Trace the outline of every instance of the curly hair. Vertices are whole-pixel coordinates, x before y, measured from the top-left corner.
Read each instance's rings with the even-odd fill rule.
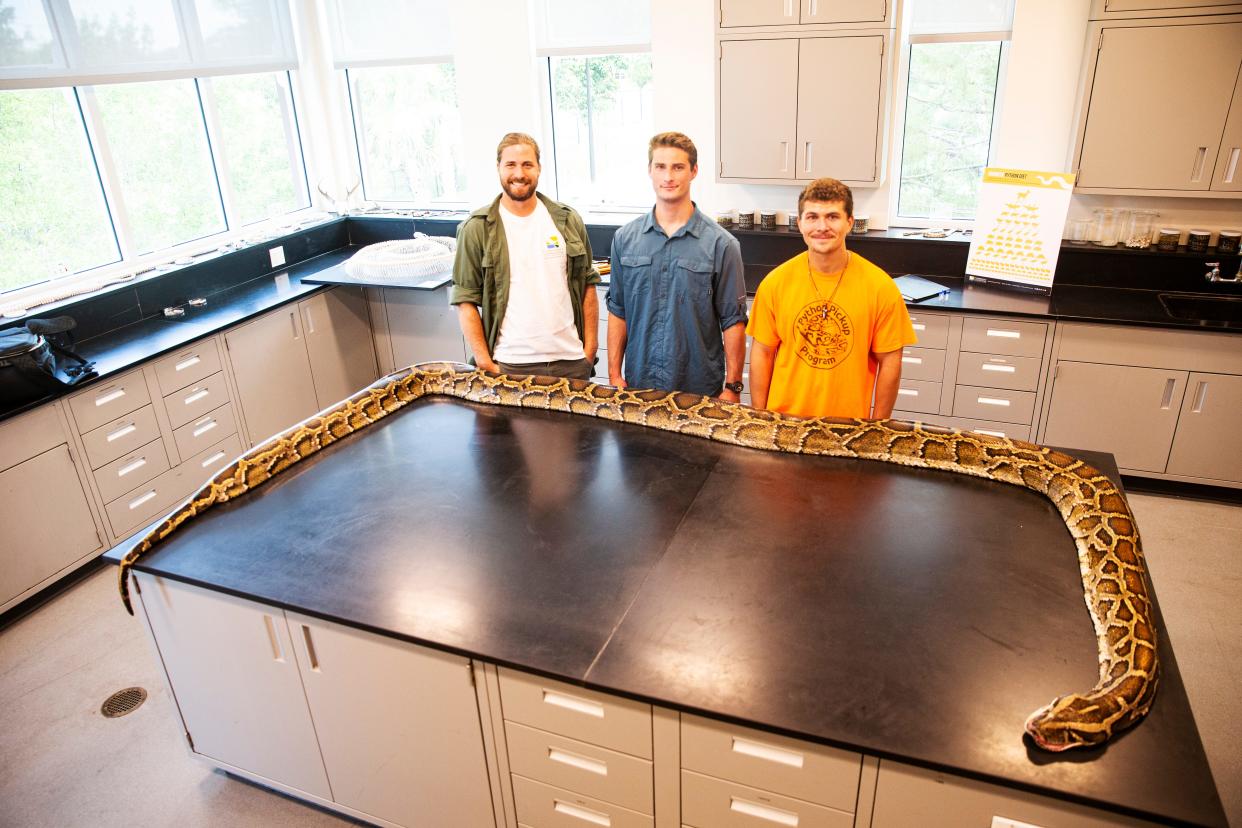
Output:
[[[822,202],[830,202],[839,201],[843,202],[846,216],[853,218],[853,198],[851,189],[840,181],[830,177],[823,177],[813,181],[806,186],[801,193],[798,200],[798,215],[801,216],[805,202],[809,201]]]

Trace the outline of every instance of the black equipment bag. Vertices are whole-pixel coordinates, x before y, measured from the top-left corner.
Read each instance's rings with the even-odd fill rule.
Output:
[[[94,364],[74,352],[71,331],[76,324],[71,317],[64,316],[48,319],[30,319],[23,325],[0,331],[0,410],[8,409],[55,394],[97,376],[93,368]]]

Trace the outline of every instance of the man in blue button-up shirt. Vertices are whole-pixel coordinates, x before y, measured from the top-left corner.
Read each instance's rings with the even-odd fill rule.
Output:
[[[612,243],[610,288],[607,295],[608,321],[607,345],[610,381],[614,386],[688,391],[739,402],[745,353],[746,301],[739,241],[696,208],[690,197],[690,184],[697,174],[697,148],[683,133],[667,132],[652,137],[649,147],[649,172],[657,199],[652,211],[617,230]]]

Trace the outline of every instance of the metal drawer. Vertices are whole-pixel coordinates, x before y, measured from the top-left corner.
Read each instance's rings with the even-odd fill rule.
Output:
[[[512,778],[516,816],[519,823],[534,828],[587,828],[591,826],[607,826],[611,828],[654,828],[654,818],[616,805],[551,786],[514,774]]]
[[[231,400],[230,399],[223,372],[217,372],[201,381],[194,383],[165,397],[164,402],[171,426],[175,429]]]
[[[159,438],[160,434],[152,405],[146,406],[109,422],[82,436],[83,443],[91,469],[96,469],[139,448],[155,439]]]
[[[953,410],[953,416],[1013,423],[1031,424],[1036,394],[1032,392],[1016,391],[1007,389],[958,386],[955,394]]]
[[[162,439],[157,438],[138,449],[98,469],[94,473],[102,499],[106,502],[113,500],[168,470],[170,466]]]
[[[1005,388],[1015,390],[1035,391],[1038,387],[1040,365],[1041,361],[1039,357],[1017,357],[963,352],[959,356],[957,383],[963,385]]]
[[[681,720],[681,763],[683,768],[846,811],[854,811],[861,771],[861,754],[809,743],[752,729],[728,725],[683,713]]]
[[[114,419],[137,409],[150,402],[150,395],[141,371],[134,371],[70,397],[69,402],[79,433],[84,434]]]
[[[941,383],[907,378],[902,376],[894,408],[906,411],[920,412],[926,414],[936,414],[939,410],[940,400],[942,389]]]
[[[801,828],[854,828],[854,814],[714,778],[683,769],[681,776],[682,823],[697,828],[754,828],[758,826],[783,825]]]
[[[174,430],[174,436],[178,452],[181,458],[191,457],[236,432],[236,425],[231,403],[225,403],[207,414]]]
[[[960,349],[965,352],[999,354],[1018,356],[1038,357],[1042,354],[1047,330],[1047,323],[971,318],[964,319]]]
[[[943,378],[946,355],[944,350],[934,349],[914,346],[905,348],[902,355],[901,378],[906,379],[940,382]]]
[[[651,710],[649,705],[502,668],[499,673],[503,710],[506,719],[647,759],[652,759]]]
[[[652,762],[532,728],[511,721],[505,723],[509,762],[512,772],[549,784],[604,800],[646,814],[653,814],[653,787]]]
[[[951,423],[955,428],[987,435],[1026,441],[1030,439],[1030,428],[1029,424],[1013,423],[1006,423],[983,420],[956,418]]]
[[[162,394],[166,395],[205,378],[221,370],[221,363],[218,346],[214,337],[199,341],[189,348],[182,349],[153,363],[153,369]]]
[[[193,487],[187,491],[188,494],[198,490],[220,470],[243,453],[243,448],[240,435],[234,433],[221,442],[206,449],[182,463],[180,467]]]
[[[917,339],[917,345],[932,348],[945,348],[947,344],[951,317],[946,315],[921,312],[909,314]]]
[[[0,472],[24,462],[45,451],[68,442],[57,413],[57,403],[53,402],[38,407],[33,410],[0,423]]]

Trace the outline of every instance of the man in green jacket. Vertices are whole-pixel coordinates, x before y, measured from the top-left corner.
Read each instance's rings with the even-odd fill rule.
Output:
[[[592,266],[591,249],[584,223],[577,212],[536,192],[540,170],[538,145],[528,134],[508,133],[496,149],[501,193],[492,203],[473,212],[458,228],[451,303],[457,306],[462,333],[478,367],[495,372],[591,379],[597,349],[598,299],[594,287],[601,279]]]

